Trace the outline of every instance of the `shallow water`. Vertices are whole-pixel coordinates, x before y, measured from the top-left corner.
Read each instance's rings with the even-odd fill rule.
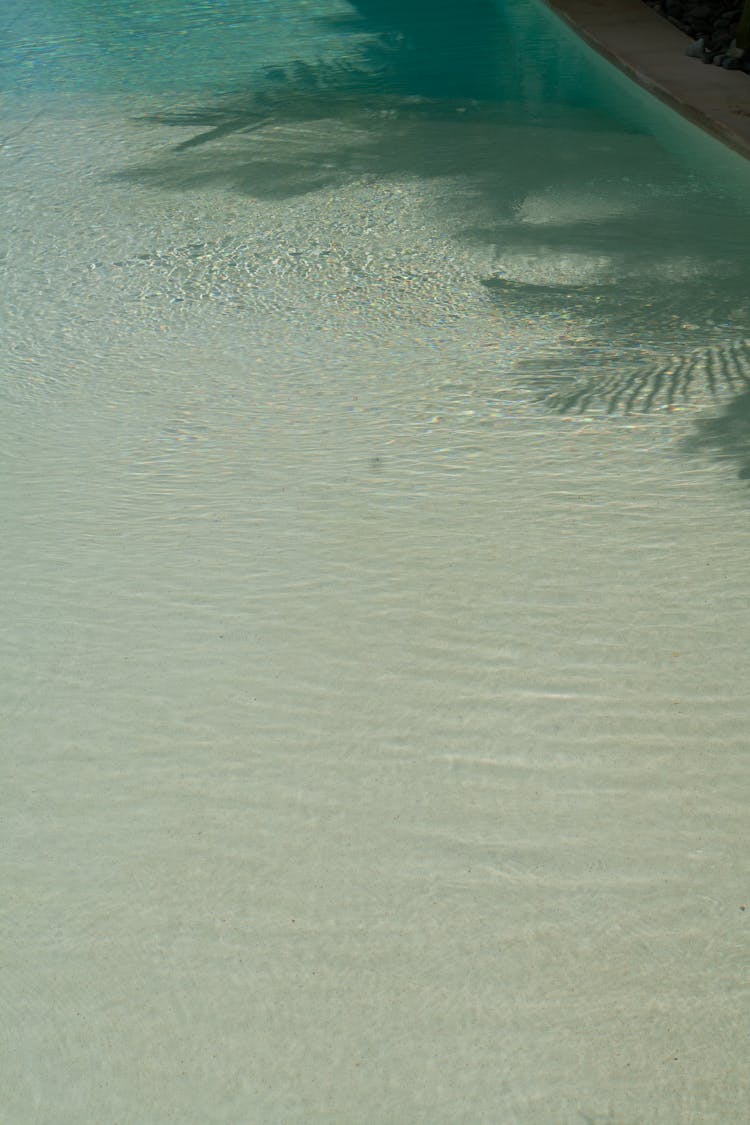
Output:
[[[741,1120],[747,1103],[747,677],[750,425],[746,166],[623,82],[535,6],[326,4],[32,2],[7,6],[3,147],[0,153],[4,251],[3,634],[5,963],[1,1119],[9,1123],[278,1122],[697,1123]]]

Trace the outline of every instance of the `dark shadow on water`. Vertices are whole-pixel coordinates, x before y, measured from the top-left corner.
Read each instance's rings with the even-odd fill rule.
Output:
[[[740,479],[750,481],[750,390],[746,390],[725,404],[721,413],[715,416],[698,420],[695,425],[696,433],[683,444],[688,452],[707,452],[722,461],[733,463],[737,468],[737,474]]]
[[[350,16],[318,17],[341,32],[337,56],[314,62],[291,58],[287,65],[271,67],[244,90],[205,105],[172,106],[143,120],[191,131],[167,155],[125,173],[123,177],[180,191],[218,182],[260,199],[286,199],[365,176],[410,175],[431,178],[463,174],[481,187],[490,167],[508,180],[508,152],[492,152],[492,127],[548,127],[560,118],[571,128],[570,106],[576,106],[580,131],[612,129],[607,113],[592,107],[554,58],[543,67],[530,70],[519,54],[525,33],[533,42],[538,36],[538,15],[521,34],[494,0],[467,0],[459,5],[422,0],[350,0]],[[532,184],[546,163],[563,161],[570,179],[575,161],[559,152],[513,153],[516,194],[523,189],[524,174]],[[455,127],[485,129],[482,135],[456,146]],[[497,175],[491,175],[490,189],[497,189]],[[435,133],[441,125],[448,130],[442,138]]]
[[[750,340],[733,326],[721,327],[712,321],[702,326],[710,342],[685,346],[686,331],[677,318],[670,333],[667,321],[660,320],[661,333],[649,324],[649,309],[642,313],[637,334],[625,326],[622,310],[637,318],[638,312],[624,294],[620,312],[590,317],[588,338],[520,365],[516,373],[531,395],[553,412],[567,415],[599,410],[611,415],[637,415],[683,407],[693,402],[721,404],[721,412],[694,420],[695,434],[681,443],[685,453],[706,453],[725,463],[735,464],[739,478],[750,481]],[[694,309],[700,304],[701,293],[683,294],[682,306],[693,304]],[[690,324],[690,335],[695,335],[696,324]],[[674,338],[674,348],[669,347],[670,336]]]
[[[750,387],[750,340],[729,337],[704,346],[697,346],[680,354],[666,352],[651,340],[644,346],[634,337],[629,341],[621,335],[616,345],[593,336],[582,345],[572,347],[545,362],[543,358],[526,363],[526,384],[537,389],[540,397],[551,408],[561,413],[582,413],[590,409],[603,408],[610,414],[647,413],[658,408],[678,406],[689,402],[697,394],[719,399]]]
[[[351,13],[328,21],[352,48],[316,64],[295,60],[269,71],[248,90],[206,105],[171,107],[147,119],[182,131],[173,148],[119,174],[121,179],[183,193],[219,184],[254,199],[282,201],[352,184],[408,179],[453,185],[442,194],[435,219],[456,243],[478,247],[492,264],[476,281],[489,306],[507,317],[558,324],[562,342],[554,351],[519,362],[513,376],[550,410],[566,413],[597,408],[616,413],[662,409],[705,396],[730,403],[713,424],[705,422],[695,448],[722,448],[746,470],[749,459],[741,438],[750,383],[750,272],[728,238],[711,235],[717,201],[691,182],[651,138],[610,112],[599,111],[552,58],[530,78],[500,6],[485,0],[470,0],[462,5],[434,5],[431,0],[352,0]],[[747,224],[747,214],[739,208],[736,221]]]

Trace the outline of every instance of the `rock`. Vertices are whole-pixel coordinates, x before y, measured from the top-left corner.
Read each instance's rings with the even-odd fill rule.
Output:
[[[694,40],[685,50],[686,56],[731,70],[740,70],[750,74],[750,49],[744,52],[737,47],[735,38],[744,5],[738,0],[643,0],[646,4]]]

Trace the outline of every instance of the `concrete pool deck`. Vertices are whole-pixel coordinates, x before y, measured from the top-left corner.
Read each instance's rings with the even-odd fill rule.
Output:
[[[728,71],[687,56],[685,52],[692,40],[659,15],[640,0],[544,0],[555,12],[591,46],[640,85],[694,123],[746,157],[750,159],[750,76],[739,71]]]

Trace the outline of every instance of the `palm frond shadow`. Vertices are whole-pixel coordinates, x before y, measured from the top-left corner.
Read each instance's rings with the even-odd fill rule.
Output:
[[[541,102],[546,120],[565,112],[563,92],[554,73],[541,75],[535,102],[528,104],[522,95],[523,62],[507,50],[509,31],[507,17],[492,0],[467,0],[460,6],[436,6],[430,0],[350,0],[351,16],[320,18],[343,32],[336,54],[313,61],[297,58],[250,78],[246,89],[195,105],[176,105],[139,117],[140,122],[190,131],[190,135],[141,165],[124,170],[114,178],[176,190],[221,183],[253,198],[284,199],[313,192],[326,185],[343,185],[365,174],[433,177],[462,174],[481,179],[483,164],[500,162],[487,129],[508,121],[541,123]],[[428,145],[420,142],[421,128],[439,125],[472,125],[485,132],[470,153],[452,153],[453,138],[448,136],[428,154]],[[582,128],[606,129],[604,112],[578,108]],[[540,146],[538,153],[524,153],[522,165],[534,164],[537,176],[551,156]],[[568,154],[557,155],[563,176],[576,178]]]
[[[327,61],[311,64],[302,60],[292,60],[287,66],[270,68],[265,72],[265,82],[247,93],[224,97],[218,103],[193,107],[178,107],[142,116],[141,121],[181,128],[200,130],[185,141],[174,144],[172,152],[177,155],[235,135],[245,135],[276,124],[300,124],[340,116],[356,106],[373,75],[379,68],[371,50],[369,66],[365,58]]]
[[[609,413],[645,413],[686,403],[695,395],[706,395],[717,400],[728,394],[744,392],[750,388],[750,340],[737,339],[695,348],[681,355],[657,356],[640,355],[637,360],[621,351],[591,345],[577,357],[567,356],[567,371],[539,376],[528,381],[537,389],[539,399],[551,409],[561,413],[583,412],[599,406]],[[571,372],[568,364],[577,359],[577,370]]]
[[[350,45],[347,53],[313,62],[294,58],[285,65],[268,68],[263,78],[248,91],[220,99],[215,105],[167,110],[142,118],[162,124],[200,129],[196,135],[175,146],[174,152],[183,152],[232,135],[252,132],[274,122],[302,122],[345,114],[369,95],[377,101],[430,100],[436,97],[487,100],[497,88],[497,44],[503,41],[503,19],[491,0],[468,0],[458,9],[443,12],[424,0],[395,3],[391,0],[350,0],[351,14],[321,15],[317,21],[339,32]]]
[[[413,177],[434,179],[464,174],[481,179],[493,159],[481,153],[482,137],[492,120],[493,107],[442,100],[439,104],[428,100],[380,93],[364,103],[357,87],[340,86],[334,91],[302,91],[298,88],[261,96],[251,102],[215,109],[183,110],[152,116],[148,120],[201,131],[176,144],[166,155],[116,174],[116,179],[180,191],[222,184],[249,197],[265,200],[283,200],[307,195],[327,186],[341,187],[363,178]],[[446,138],[461,125],[465,132],[457,145],[433,143],[435,132],[442,129]]]
[[[545,354],[522,359],[514,366],[514,377],[539,402],[552,411],[566,414],[597,410],[610,414],[644,413],[671,408],[697,400],[718,401],[750,389],[750,338],[737,327],[749,321],[744,276],[715,269],[713,277],[699,277],[678,285],[657,284],[645,290],[640,275],[648,276],[648,261],[635,262],[636,269],[630,277],[609,276],[598,284],[576,285],[520,283],[501,276],[484,279],[484,284],[506,310],[514,302],[521,311],[558,316],[562,329],[571,326],[570,338],[563,331],[561,342]],[[617,237],[627,237],[624,228]]]
[[[688,256],[696,278],[686,282],[657,275],[662,264],[686,258],[684,223],[673,223],[674,198],[632,190],[624,208],[601,221],[547,216],[542,227],[523,218],[525,201],[555,196],[579,203],[594,187],[622,183],[622,160],[648,168],[658,182],[658,157],[647,136],[621,128],[614,146],[607,116],[560,105],[560,128],[555,125],[555,90],[545,90],[542,111],[506,100],[515,80],[493,86],[499,56],[510,69],[517,63],[497,43],[504,38],[497,7],[488,0],[470,0],[441,23],[424,17],[431,0],[352,0],[352,16],[337,17],[339,30],[352,35],[350,53],[315,63],[297,60],[267,71],[261,84],[206,105],[169,107],[142,120],[190,133],[148,161],[118,173],[120,179],[182,192],[220,184],[259,200],[281,201],[364,180],[461,181],[461,191],[444,194],[440,221],[455,241],[475,244],[499,264],[495,275],[475,278],[504,315],[555,321],[585,343],[566,346],[517,366],[514,375],[546,407],[562,414],[599,408],[611,413],[648,412],[703,398],[742,402],[750,387],[750,341],[728,325],[746,324],[747,309],[737,307],[747,290],[747,276],[732,272],[737,262],[718,261],[710,238],[691,240]],[[253,268],[256,235],[241,245],[159,247],[137,257],[151,272],[181,270],[181,301],[193,282],[200,292],[221,289],[228,299]],[[506,274],[502,264],[514,256],[553,261],[577,257],[608,263],[599,284],[565,286]],[[537,143],[529,143],[529,127],[538,129]],[[700,200],[694,228],[700,233]],[[717,420],[709,442],[722,430]],[[731,457],[741,446],[731,438]],[[570,129],[580,130],[571,145]]]
[[[721,404],[721,412],[693,419],[694,433],[680,443],[686,453],[708,453],[721,461],[735,464],[740,479],[750,479],[750,339],[734,339],[714,343],[660,359],[642,354],[638,357],[592,345],[578,353],[577,361],[569,354],[563,368],[559,356],[550,357],[550,370],[538,375],[539,360],[525,378],[519,370],[517,375],[538,401],[553,412],[568,415],[603,409],[609,415],[646,414],[655,410],[669,410],[697,399]]]

